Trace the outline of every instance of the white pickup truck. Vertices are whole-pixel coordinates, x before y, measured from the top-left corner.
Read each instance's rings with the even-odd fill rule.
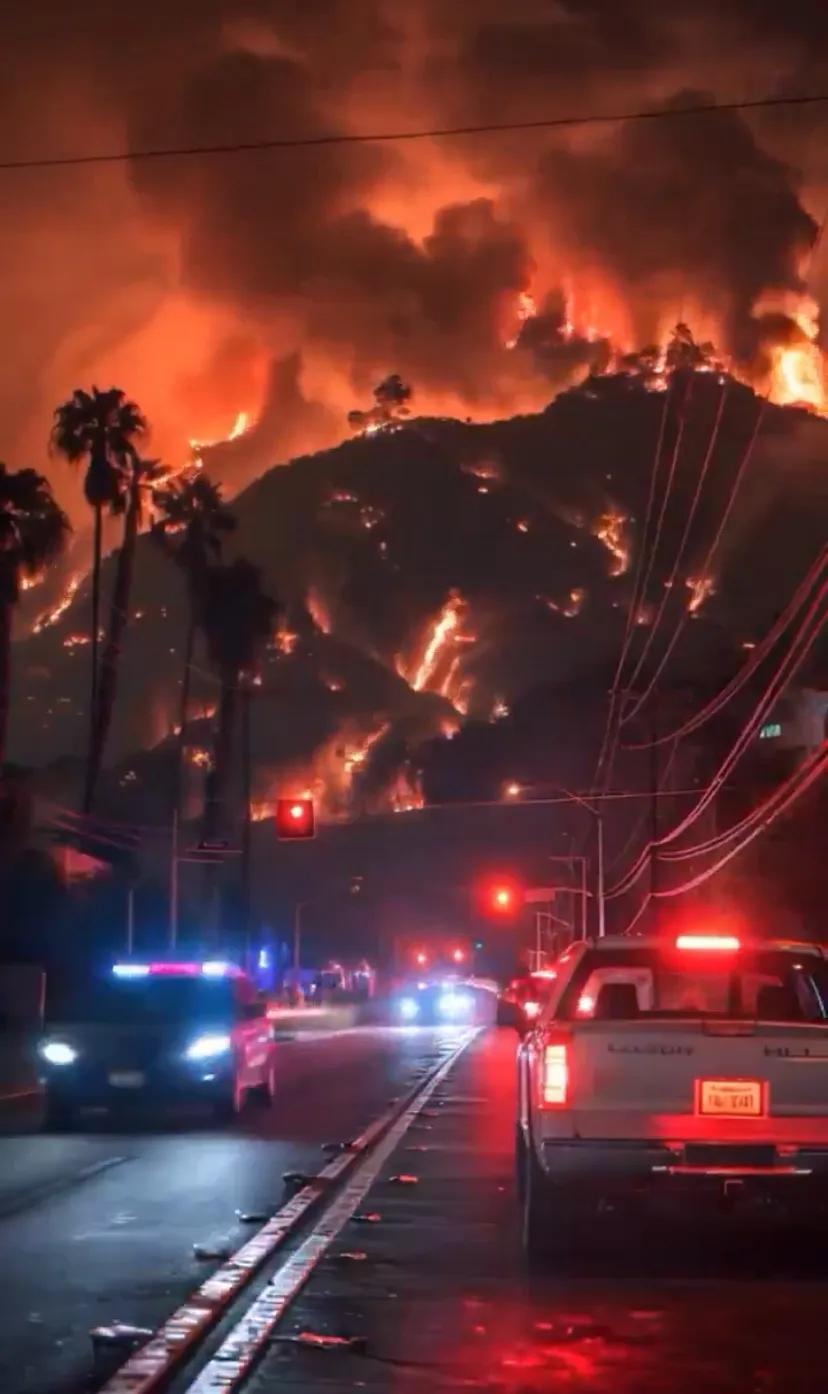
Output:
[[[731,1204],[760,1192],[768,1199],[815,1209],[828,1199],[828,959],[816,944],[738,940],[734,935],[687,933],[664,940],[611,937],[571,946],[558,961],[555,987],[537,1023],[519,1047],[517,1159],[525,1251],[531,1260],[571,1241],[578,1218],[602,1206],[702,1198],[701,1192]]]

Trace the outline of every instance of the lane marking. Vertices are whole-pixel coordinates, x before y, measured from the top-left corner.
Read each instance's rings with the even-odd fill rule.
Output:
[[[53,1198],[101,1174],[130,1160],[127,1156],[113,1156],[93,1163],[68,1176],[58,1178],[50,1182],[46,1182],[12,1198],[6,1203],[0,1202],[0,1220],[16,1215]]]
[[[353,1175],[317,1222],[313,1231],[285,1262],[223,1341],[210,1361],[186,1390],[186,1394],[229,1394],[240,1388],[267,1345],[274,1329],[307,1282],[327,1250],[356,1212],[413,1121],[477,1033],[475,1029],[450,1056],[421,1086],[419,1092],[404,1105],[402,1112],[367,1156],[360,1160]]]
[[[429,1081],[420,1077],[402,1095],[399,1101],[383,1112],[353,1141],[352,1146],[325,1166],[308,1186],[304,1187],[282,1207],[222,1265],[161,1325],[150,1341],[133,1353],[101,1389],[98,1394],[150,1394],[163,1384],[213,1326],[269,1257],[291,1236],[312,1210],[324,1204],[333,1186],[358,1165],[368,1148],[373,1147],[405,1112],[413,1100],[431,1095],[430,1080],[437,1081],[477,1034],[477,1027],[447,1038],[448,1042],[459,1040],[441,1065],[429,1068]]]

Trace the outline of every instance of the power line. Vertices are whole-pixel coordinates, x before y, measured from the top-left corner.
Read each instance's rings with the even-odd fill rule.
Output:
[[[426,140],[507,133],[579,128],[727,113],[805,107],[828,103],[828,93],[765,97],[749,100],[699,102],[679,107],[647,108],[630,112],[596,113],[580,116],[565,116],[518,122],[485,123],[404,131],[345,132],[308,136],[274,138],[165,147],[147,147],[130,150],[0,161],[0,171],[27,170],[114,164],[137,160],[201,157],[277,150]]]

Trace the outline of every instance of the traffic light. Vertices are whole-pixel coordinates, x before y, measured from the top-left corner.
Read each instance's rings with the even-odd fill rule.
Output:
[[[276,800],[275,822],[278,839],[293,840],[313,838],[315,834],[315,813],[313,801],[307,798],[281,799]]]
[[[524,889],[512,877],[490,877],[481,887],[479,891],[480,907],[484,915],[504,920],[511,919],[516,916],[524,902]]]

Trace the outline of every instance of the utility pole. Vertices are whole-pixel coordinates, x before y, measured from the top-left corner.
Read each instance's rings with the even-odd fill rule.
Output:
[[[174,807],[172,821],[170,859],[170,885],[169,924],[169,950],[175,950],[178,938],[178,914],[179,888],[178,884],[179,862],[179,820],[178,809]]]
[[[134,948],[134,901],[135,889],[134,885],[130,884],[127,890],[126,944],[126,949],[128,958],[132,955]]]
[[[657,895],[659,887],[658,839],[659,835],[659,792],[660,766],[658,741],[657,694],[653,694],[651,701],[650,758],[650,784],[651,788],[650,809],[650,840],[651,844],[650,867],[650,897]]]
[[[294,971],[298,973],[301,965],[301,945],[302,925],[301,921],[302,911],[308,902],[304,901],[300,901],[296,903],[294,915],[293,948],[293,965]]]

